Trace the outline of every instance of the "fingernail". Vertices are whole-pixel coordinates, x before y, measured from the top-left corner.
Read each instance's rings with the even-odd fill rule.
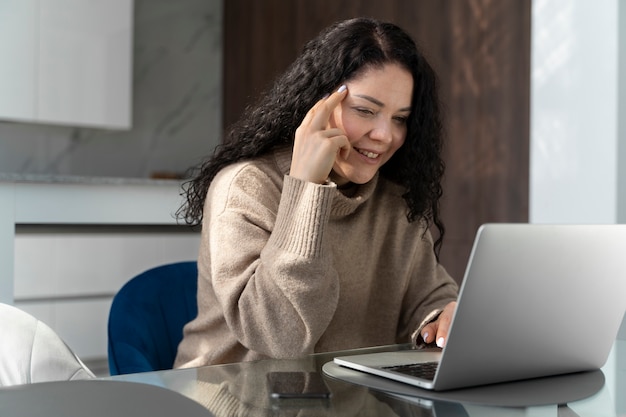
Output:
[[[444,344],[444,337],[440,337],[441,338],[437,339],[437,342],[436,343],[438,347],[443,348]]]
[[[345,85],[340,86],[338,90],[336,91],[339,93],[340,93],[346,90],[347,88],[348,87],[344,84]]]
[[[425,342],[427,342],[428,336],[429,336],[428,332],[425,332],[422,337]]]

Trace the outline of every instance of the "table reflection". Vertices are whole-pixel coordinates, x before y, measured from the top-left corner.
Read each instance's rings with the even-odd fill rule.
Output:
[[[580,387],[577,400],[564,403],[550,403],[526,407],[509,407],[483,403],[466,398],[462,401],[447,401],[445,393],[435,399],[377,389],[324,375],[325,380],[332,394],[330,399],[275,400],[270,397],[266,379],[267,373],[275,371],[321,371],[323,366],[331,361],[333,357],[347,352],[318,354],[295,360],[270,360],[203,367],[194,369],[171,370],[151,373],[116,376],[109,379],[139,382],[162,386],[181,393],[203,405],[217,417],[238,416],[317,416],[368,416],[387,417],[420,416],[557,416],[561,417],[580,416],[626,417],[626,399],[623,394],[626,390],[626,340],[616,342],[606,364],[600,373],[603,382],[598,385],[597,374],[590,373],[591,391],[584,399],[579,396],[585,391]],[[353,351],[349,353],[408,349],[409,345],[396,345]],[[556,378],[554,386],[545,385],[541,388],[547,390],[553,389],[564,399],[563,379]],[[494,392],[504,392],[503,384],[498,384]]]

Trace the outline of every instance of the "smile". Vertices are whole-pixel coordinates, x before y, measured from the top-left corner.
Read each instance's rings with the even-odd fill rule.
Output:
[[[376,159],[376,158],[381,155],[379,154],[367,151],[361,150],[362,149],[354,148],[358,151],[357,152],[371,159]]]

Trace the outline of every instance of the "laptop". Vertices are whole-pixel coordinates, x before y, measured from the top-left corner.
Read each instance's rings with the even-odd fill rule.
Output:
[[[342,366],[432,390],[446,390],[599,369],[606,362],[626,310],[626,225],[586,225],[486,224],[480,227],[477,233],[460,290],[457,306],[445,348],[362,354],[335,357],[333,362]],[[415,376],[424,365],[436,367],[431,376]]]

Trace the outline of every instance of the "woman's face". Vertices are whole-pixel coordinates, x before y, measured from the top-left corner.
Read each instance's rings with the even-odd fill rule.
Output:
[[[330,119],[330,127],[338,127],[344,131],[351,145],[351,149],[347,158],[337,157],[330,178],[339,186],[350,183],[363,184],[371,180],[380,169],[404,143],[407,130],[407,121],[410,113],[413,88],[413,79],[411,73],[399,65],[389,63],[380,68],[373,67],[346,83],[348,94],[340,105],[336,107]]]

